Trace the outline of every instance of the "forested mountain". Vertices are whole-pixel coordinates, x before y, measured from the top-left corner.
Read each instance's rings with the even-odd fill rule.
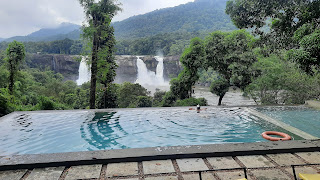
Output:
[[[224,31],[235,30],[236,28],[232,23],[228,15],[224,12],[227,0],[196,0],[193,2],[174,7],[157,10],[146,14],[134,16],[122,21],[113,23],[115,30],[115,35],[117,40],[143,38],[160,34],[173,33],[180,33],[211,32],[215,30],[220,30]],[[0,39],[0,41],[5,41],[10,42],[14,40],[25,42],[32,42],[49,41],[62,40],[67,38],[73,40],[79,40],[81,32],[79,25],[68,23],[63,23],[56,28],[45,28],[25,36],[17,36],[6,39]]]
[[[226,31],[231,30],[235,30],[236,28],[232,23],[229,16],[224,13],[227,0],[196,0],[193,2],[174,7],[157,10],[143,15],[134,16],[125,20],[118,22],[113,23],[115,30],[115,35],[117,39],[128,39],[145,37],[161,33],[182,32],[210,31],[219,30]]]
[[[2,40],[5,41],[10,42],[14,40],[20,41],[23,42],[30,42],[30,41],[34,42],[45,41],[49,41],[62,40],[67,38],[69,39],[78,40],[80,37],[80,33],[81,33],[79,25],[68,23],[63,23],[58,26],[59,27],[53,28],[44,28],[29,35],[25,36],[17,36]]]

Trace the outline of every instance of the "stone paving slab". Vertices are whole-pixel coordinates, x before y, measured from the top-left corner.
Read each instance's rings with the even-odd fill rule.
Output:
[[[106,175],[109,177],[124,176],[134,175],[138,175],[138,163],[136,162],[131,162],[129,163],[112,163],[107,165],[107,171]]]
[[[170,173],[175,172],[173,165],[171,160],[161,160],[157,161],[143,161],[143,166],[144,174],[153,174],[166,173]]]
[[[162,176],[160,177],[148,177],[144,179],[146,180],[178,180],[178,177],[176,176]]]
[[[65,168],[66,167],[50,167],[48,168],[34,169],[31,173],[26,179],[27,180],[58,180],[60,177],[62,173]]]
[[[291,178],[285,174],[285,173],[278,169],[270,169],[266,170],[251,170],[251,171],[256,178],[258,180],[291,180]]]
[[[178,159],[176,160],[181,171],[181,172],[192,171],[208,170],[208,168],[204,162],[203,159],[199,158],[192,158],[190,159]]]
[[[85,165],[83,166],[73,166],[68,170],[67,175],[65,179],[66,180],[84,179],[89,179],[98,178],[100,177],[100,173],[102,168],[102,165]]]
[[[287,153],[283,154],[268,154],[267,156],[271,158],[274,161],[281,166],[287,166],[299,164],[305,164],[304,162],[293,155],[294,154]]]
[[[245,178],[244,171],[238,171],[228,172],[224,171],[221,171],[217,172],[218,177],[222,180],[235,180]]]
[[[268,167],[274,167],[274,165],[264,157],[261,155],[253,155],[249,156],[237,156],[237,157],[247,168],[251,168]]]
[[[28,171],[25,169],[24,170],[20,170],[8,171],[0,171],[0,179],[3,180],[1,179],[6,180],[21,180],[19,179],[23,177],[22,176]]]
[[[200,178],[199,174],[188,174],[186,175],[182,175],[184,179],[185,180],[200,180]],[[215,180],[215,177],[210,173],[203,173],[201,174],[202,180]]]
[[[297,155],[301,157],[310,163],[316,164],[320,164],[320,152],[304,152],[300,153],[294,153]]]
[[[317,170],[311,167],[307,167],[301,166],[303,167],[295,167],[296,177],[298,177],[299,173],[310,174],[314,174],[319,173],[320,175],[320,172]],[[285,170],[291,174],[292,175],[293,175],[293,171],[292,168],[285,168]],[[319,165],[318,168],[320,167]]]
[[[240,168],[240,165],[231,157],[214,157],[212,158],[207,158],[207,159],[209,162],[214,168],[215,169],[225,169],[229,168],[227,169],[234,168]]]

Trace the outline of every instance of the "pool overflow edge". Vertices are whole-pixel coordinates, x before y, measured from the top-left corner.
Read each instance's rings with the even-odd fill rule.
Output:
[[[6,156],[0,158],[0,171],[6,170],[29,169],[51,167],[65,166],[69,167],[72,166],[85,165],[102,164],[126,162],[138,162],[156,160],[158,160],[192,158],[220,157],[231,156],[260,155],[285,153],[310,152],[320,151],[320,140],[304,140],[300,141],[275,142],[253,143],[218,144],[213,145],[191,146],[181,146],[171,147],[167,150],[163,149],[160,153],[154,148],[129,149],[121,150],[93,151],[89,152],[64,153],[50,154]],[[45,157],[60,157],[58,158],[49,160]],[[140,154],[146,152],[145,156]],[[105,154],[108,154],[107,158]],[[70,159],[68,160],[62,160],[64,159]]]

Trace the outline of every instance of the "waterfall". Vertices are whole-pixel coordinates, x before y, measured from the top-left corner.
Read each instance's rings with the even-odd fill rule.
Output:
[[[163,76],[164,72],[163,58],[159,56],[157,56],[155,57],[158,62],[158,64],[156,68],[156,73],[152,71],[148,70],[146,65],[140,57],[137,57],[138,79],[137,77],[136,83],[138,83],[144,86],[167,86],[169,85],[167,81],[166,83]]]
[[[162,85],[163,84],[165,83],[163,73],[164,75],[163,71],[164,73],[163,57],[157,56],[155,57],[158,62],[158,64],[156,70],[156,76],[159,82],[158,83]]]
[[[54,55],[52,57],[53,71],[57,72],[56,69],[56,63]]]
[[[82,59],[80,63],[79,70],[79,77],[77,81],[76,81],[79,86],[86,82],[90,81],[91,77],[91,73],[89,69],[89,67],[86,62],[86,57],[82,57]]]

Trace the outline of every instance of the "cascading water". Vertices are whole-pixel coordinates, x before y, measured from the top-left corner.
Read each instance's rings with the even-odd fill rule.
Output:
[[[161,85],[165,84],[165,82],[163,74],[165,74],[162,72],[164,72],[163,57],[157,56],[155,57],[158,62],[158,64],[156,70],[156,78],[157,78],[159,82],[157,82]]]
[[[91,75],[91,71],[90,73],[89,67],[86,62],[86,58],[84,57],[82,57],[82,59],[80,63],[79,70],[79,77],[77,81],[76,81],[79,86],[86,82],[90,81]]]
[[[137,77],[136,83],[138,83],[144,86],[168,86],[168,82],[165,82],[163,75],[164,68],[163,63],[163,58],[159,56],[157,56],[155,57],[158,62],[158,64],[156,68],[156,73],[152,71],[148,70],[146,65],[140,57],[137,57],[138,79]]]

